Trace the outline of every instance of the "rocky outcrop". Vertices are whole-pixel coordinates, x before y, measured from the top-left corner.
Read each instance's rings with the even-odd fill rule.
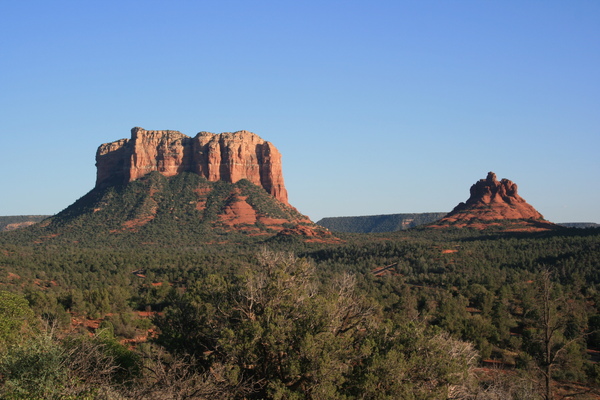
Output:
[[[480,180],[470,187],[470,198],[464,203],[460,203],[448,214],[432,226],[466,226],[482,228],[492,225],[500,225],[504,221],[512,221],[516,224],[526,226],[532,229],[546,229],[556,226],[544,220],[543,216],[537,210],[518,195],[516,184],[507,179],[497,180],[495,173],[489,172],[486,178]]]
[[[274,146],[253,133],[246,131],[216,134],[201,131],[193,139],[177,131],[149,131],[136,127],[131,130],[131,139],[123,139],[102,145],[98,148],[96,156],[97,175],[96,186],[101,187],[116,183],[126,183],[137,179],[155,170],[167,177],[176,175],[182,172],[194,172],[213,182],[220,180],[233,183],[245,179],[263,188],[281,202],[288,204],[288,198],[283,179],[280,154]]]
[[[495,173],[489,172],[485,180],[483,178],[470,187],[470,198],[464,203],[460,203],[446,218],[459,214],[464,211],[469,210],[473,211],[477,210],[479,219],[487,220],[494,219],[536,219],[540,220],[544,217],[522,198],[517,194],[517,185],[508,179],[497,180]]]

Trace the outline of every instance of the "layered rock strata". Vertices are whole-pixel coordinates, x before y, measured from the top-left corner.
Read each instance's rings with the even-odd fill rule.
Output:
[[[116,183],[129,183],[155,170],[165,176],[173,176],[183,172],[194,172],[213,182],[221,180],[233,183],[245,179],[263,188],[281,202],[288,204],[288,198],[283,179],[280,153],[271,143],[262,139],[256,134],[246,131],[216,134],[202,131],[192,138],[177,131],[166,130],[160,131],[149,131],[136,127],[131,130],[131,139],[124,139],[100,145],[96,154],[97,177],[96,186],[101,187]]]
[[[480,180],[470,187],[470,198],[465,202],[461,202],[448,214],[432,226],[468,226],[482,228],[495,224],[499,224],[503,221],[521,221],[521,225],[534,226],[540,229],[548,229],[555,226],[544,220],[543,216],[517,193],[517,185],[508,179],[497,180],[495,173],[489,172],[486,178]]]
[[[444,218],[447,219],[464,211],[469,210],[473,211],[478,210],[477,217],[482,220],[501,219],[531,219],[542,220],[543,216],[532,206],[525,201],[522,197],[518,195],[517,185],[508,179],[497,180],[495,172],[489,172],[486,178],[480,180],[470,187],[470,198],[464,203],[460,203]]]

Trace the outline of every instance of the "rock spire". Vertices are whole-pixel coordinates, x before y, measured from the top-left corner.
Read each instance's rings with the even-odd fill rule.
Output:
[[[470,198],[465,202],[461,202],[449,213],[443,218],[434,224],[433,227],[454,226],[461,227],[465,226],[479,228],[483,228],[493,225],[500,225],[509,221],[514,225],[510,230],[554,229],[555,225],[545,221],[541,214],[518,194],[517,185],[508,179],[497,180],[495,172],[488,172],[486,179],[481,179],[470,187]]]

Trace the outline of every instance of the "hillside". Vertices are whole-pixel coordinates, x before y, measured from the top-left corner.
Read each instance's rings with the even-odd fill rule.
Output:
[[[319,220],[317,224],[326,228],[333,232],[361,233],[390,232],[409,229],[421,225],[430,223],[438,220],[448,213],[431,212],[433,213],[412,213],[360,216],[338,217],[329,217]]]
[[[261,188],[244,179],[234,183],[221,181],[211,182],[196,174],[185,172],[168,178],[157,172],[153,172],[127,184],[95,188],[66,209],[38,225],[14,232],[7,232],[0,237],[0,241],[15,243],[76,243],[86,245],[117,245],[137,244],[190,245],[214,241],[233,240],[262,240],[290,230],[297,231],[301,226],[303,234],[308,240],[331,235],[292,207],[280,202]]]

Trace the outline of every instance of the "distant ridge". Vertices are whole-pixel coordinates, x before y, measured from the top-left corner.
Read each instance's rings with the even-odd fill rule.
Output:
[[[41,221],[51,216],[48,215],[18,215],[16,216],[0,216],[0,232],[10,231],[23,228],[32,225]]]
[[[571,222],[569,223],[558,223],[556,224],[564,227],[575,228],[596,228],[600,227],[600,224],[596,223],[586,222]]]
[[[413,213],[391,214],[363,216],[329,217],[323,218],[316,223],[334,232],[361,233],[391,232],[409,229],[418,226],[434,222],[448,214],[444,212],[432,212],[430,213]]]

